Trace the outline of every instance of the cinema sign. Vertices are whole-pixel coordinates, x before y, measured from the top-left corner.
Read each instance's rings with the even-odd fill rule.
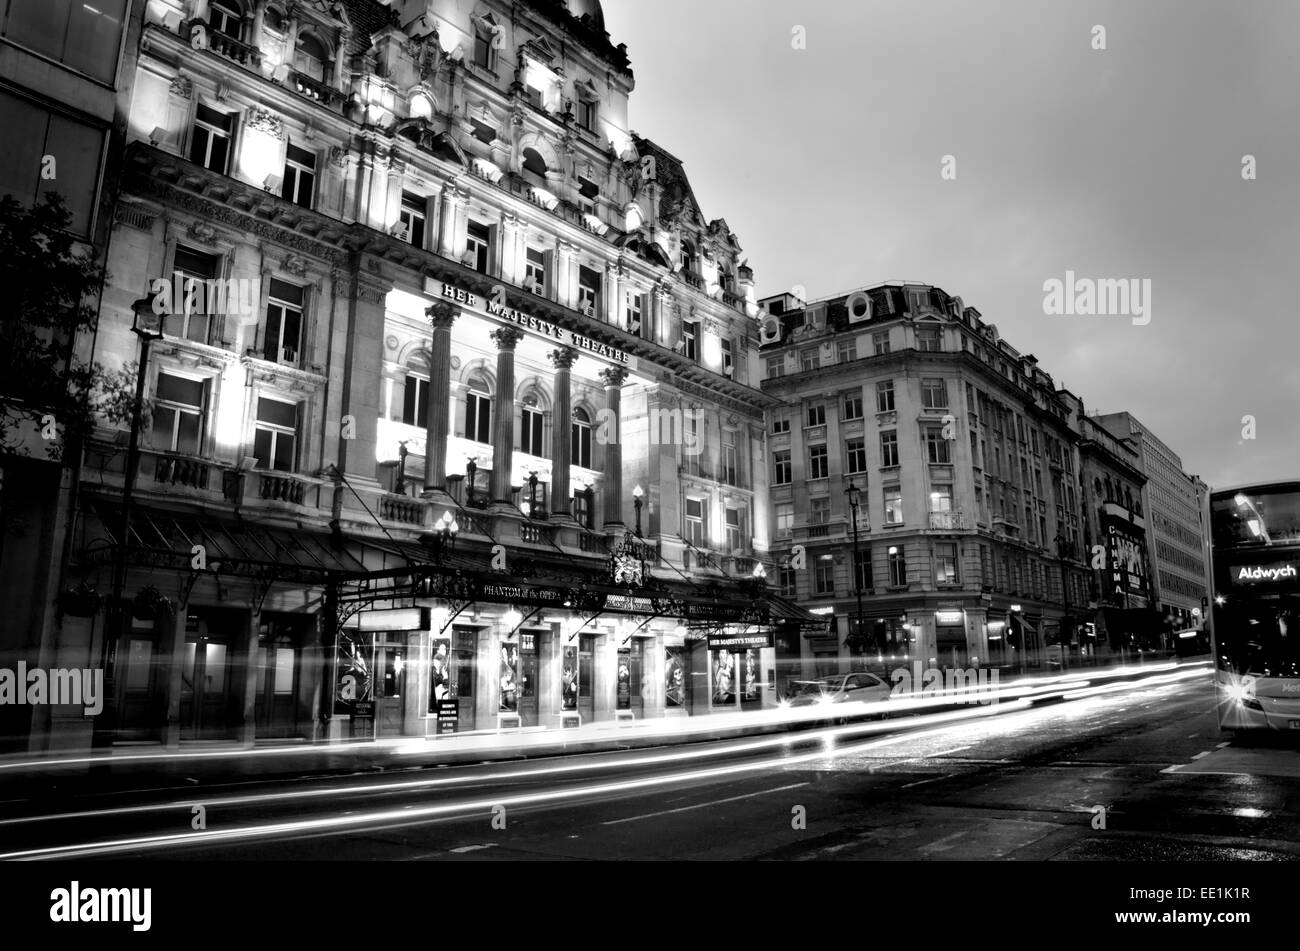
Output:
[[[490,316],[516,325],[523,329],[555,342],[602,358],[626,367],[635,368],[635,360],[626,352],[527,313],[475,294],[453,284],[426,278],[425,287],[426,294],[443,298],[465,307],[480,311]]]

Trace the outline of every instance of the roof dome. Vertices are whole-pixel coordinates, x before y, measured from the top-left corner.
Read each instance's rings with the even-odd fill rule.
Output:
[[[594,26],[603,31],[605,30],[605,26],[602,9],[599,0],[567,0],[567,7],[572,16],[579,18],[587,14],[591,15],[591,20]]]

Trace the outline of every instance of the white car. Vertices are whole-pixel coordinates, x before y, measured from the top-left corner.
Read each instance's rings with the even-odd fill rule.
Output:
[[[811,681],[795,681],[791,684],[792,690],[787,700],[789,707],[820,706],[861,702],[869,703],[887,700],[892,692],[890,686],[875,675],[867,672],[857,672],[848,674],[834,675]]]

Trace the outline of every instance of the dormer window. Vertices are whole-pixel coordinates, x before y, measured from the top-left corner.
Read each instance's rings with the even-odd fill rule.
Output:
[[[296,72],[321,83],[325,80],[325,65],[329,57],[321,42],[311,35],[304,35],[299,37],[293,61],[293,66]]]

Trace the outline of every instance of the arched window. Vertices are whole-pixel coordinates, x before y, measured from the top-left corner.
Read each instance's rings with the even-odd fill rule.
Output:
[[[242,14],[237,4],[230,0],[214,0],[210,7],[209,23],[212,29],[236,40],[243,40],[243,21]]]
[[[519,451],[535,456],[544,457],[544,413],[538,397],[535,393],[529,393],[521,402],[520,432]]]
[[[491,418],[492,402],[487,381],[480,376],[470,378],[468,386],[464,438],[483,444],[491,444]]]
[[[691,273],[695,272],[695,251],[690,242],[684,241],[681,247],[680,263],[683,271]]]
[[[323,44],[316,38],[308,34],[299,37],[293,63],[294,68],[297,72],[322,83],[325,79],[325,65],[329,58]]]
[[[430,395],[430,383],[428,363],[423,354],[417,354],[407,365],[403,393],[402,423],[427,429]]]
[[[523,170],[539,178],[541,185],[546,183],[547,165],[543,157],[536,149],[526,148],[523,153]]]
[[[591,468],[592,462],[592,430],[590,418],[585,410],[579,408],[574,410],[571,433],[571,464],[585,468]]]

